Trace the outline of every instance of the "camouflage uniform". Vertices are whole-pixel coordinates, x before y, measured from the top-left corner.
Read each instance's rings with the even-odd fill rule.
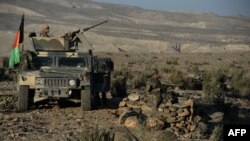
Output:
[[[158,70],[156,69],[152,69],[154,70],[151,70],[149,77],[147,81],[147,91],[150,92],[153,90],[157,90],[158,88],[158,91],[161,87],[161,83],[158,76],[156,77],[154,77],[155,74],[158,75]]]
[[[149,92],[150,92],[150,94],[154,95],[153,102],[153,108],[156,109],[157,109],[162,100],[162,85],[160,79],[159,81],[158,70],[156,69],[152,69],[150,75],[151,73],[151,75],[147,82],[147,86],[146,91]]]
[[[24,51],[26,52],[22,52],[21,59],[21,61],[19,65],[19,69],[22,70],[34,69],[34,65],[32,61],[33,57],[32,52],[28,50]]]

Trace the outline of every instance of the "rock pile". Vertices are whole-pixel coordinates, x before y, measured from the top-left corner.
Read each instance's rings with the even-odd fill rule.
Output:
[[[194,117],[194,103],[192,99],[190,99],[172,94],[169,94],[159,99],[159,95],[150,93],[143,94],[138,91],[132,93],[127,97],[122,100],[119,104],[118,114],[120,115],[119,122],[127,127],[131,128],[135,128],[139,124],[144,125],[147,129],[152,130],[159,130],[168,128],[173,131],[177,135],[181,135],[189,133],[195,131],[197,126],[201,119],[198,115]]]

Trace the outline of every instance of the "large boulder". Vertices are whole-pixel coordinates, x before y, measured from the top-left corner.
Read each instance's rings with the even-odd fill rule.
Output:
[[[138,140],[127,128],[121,127],[122,128],[115,129],[113,141],[138,141]]]
[[[160,130],[162,131],[157,131],[153,137],[152,141],[177,141],[177,137],[172,131],[168,130]]]

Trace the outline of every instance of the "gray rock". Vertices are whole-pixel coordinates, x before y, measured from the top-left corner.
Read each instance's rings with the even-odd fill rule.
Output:
[[[196,130],[199,134],[205,134],[206,133],[208,129],[206,124],[202,122],[200,122],[197,127]]]
[[[194,125],[191,125],[190,127],[190,131],[193,132],[195,131],[196,127],[195,123]]]
[[[183,109],[185,110],[181,113],[178,113],[178,116],[182,117],[189,116],[190,115],[190,111],[189,113],[188,109]]]
[[[224,113],[222,112],[216,112],[208,116],[212,119],[216,119],[225,117],[224,116]]]
[[[134,128],[139,125],[139,119],[138,121],[137,116],[131,116],[126,118],[124,123],[125,127],[130,128]]]
[[[164,130],[160,131],[157,131],[153,137],[152,141],[177,141],[177,137],[172,131],[168,130]]]
[[[114,133],[114,141],[138,141],[138,139],[126,128],[118,128],[120,129],[115,129],[116,131]]]
[[[161,112],[165,111],[161,108],[158,108],[159,113],[160,112]]]
[[[153,109],[145,104],[141,106],[141,110],[144,111],[152,111]]]
[[[169,114],[171,111],[168,109],[164,109],[164,111],[163,112],[167,114]]]
[[[176,112],[172,112],[168,114],[167,117],[176,117],[177,115],[177,113]]]
[[[126,104],[126,106],[132,108],[136,109],[140,109],[141,107],[140,103],[132,101],[127,101]]]
[[[166,106],[165,104],[161,104],[160,103],[159,108],[163,109],[167,107]]]
[[[140,97],[138,94],[134,93],[132,95],[131,93],[128,97],[129,100],[132,101],[137,101],[141,98]]]
[[[168,107],[174,105],[170,102],[167,102],[165,105]]]
[[[178,109],[178,108],[174,106],[170,106],[169,109],[173,112],[177,111]]]
[[[164,126],[165,123],[161,120],[159,118],[153,117],[148,117],[146,123],[146,127],[151,130],[161,130]]]
[[[166,118],[166,122],[171,123],[175,123],[177,119],[174,117],[170,117],[172,118]]]
[[[119,103],[119,107],[124,107],[126,105],[126,101],[122,101]]]

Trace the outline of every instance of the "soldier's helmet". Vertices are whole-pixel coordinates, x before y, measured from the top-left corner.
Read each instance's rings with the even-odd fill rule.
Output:
[[[49,26],[46,24],[42,26],[42,30],[49,29]]]
[[[158,74],[158,69],[154,68],[151,70],[151,75]]]

